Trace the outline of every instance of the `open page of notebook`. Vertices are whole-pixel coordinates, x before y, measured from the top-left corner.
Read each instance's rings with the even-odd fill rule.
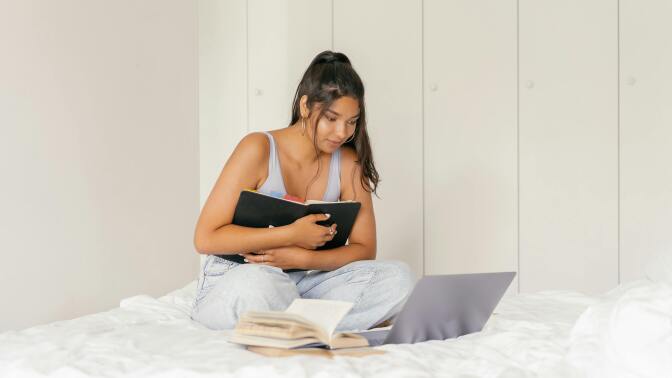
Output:
[[[350,310],[353,305],[351,302],[330,300],[296,298],[285,311],[289,313],[298,314],[322,328],[329,336],[333,335],[334,331],[342,319]]]

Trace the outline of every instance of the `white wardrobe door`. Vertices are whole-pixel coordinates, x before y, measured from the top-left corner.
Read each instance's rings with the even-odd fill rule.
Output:
[[[291,119],[292,100],[301,77],[314,57],[320,52],[331,48],[332,31],[331,24],[331,0],[248,0],[249,91],[249,131],[273,130],[288,126]]]
[[[409,264],[418,277],[422,272],[422,157],[421,24],[421,0],[394,1],[374,0],[364,2],[352,0],[339,0],[334,2],[334,49],[347,54],[365,84],[368,130],[374,154],[375,164],[382,180],[378,192],[380,199],[373,195],[377,224],[378,258],[403,260]],[[375,19],[375,28],[370,25]]]
[[[200,150],[200,205],[203,206],[226,161],[239,141],[247,132],[246,85],[247,58],[246,29],[246,0],[221,1],[217,0],[199,0],[199,106]]]
[[[620,5],[620,108],[621,220],[621,282],[626,282],[643,276],[647,261],[654,253],[663,252],[672,253],[672,70],[672,2],[665,0],[641,2],[630,0],[621,0]]]
[[[458,1],[425,0],[424,5],[425,149],[425,185],[426,252],[425,269],[428,274],[451,273],[466,273],[517,270],[517,190],[516,39],[516,0]],[[518,287],[515,281],[511,286],[514,290]]]
[[[581,1],[542,1],[520,0],[519,5],[519,44],[520,104],[519,123],[520,162],[520,288],[525,292],[547,289],[572,289],[592,293],[602,292],[617,285],[618,237],[617,61],[617,2],[611,0]]]

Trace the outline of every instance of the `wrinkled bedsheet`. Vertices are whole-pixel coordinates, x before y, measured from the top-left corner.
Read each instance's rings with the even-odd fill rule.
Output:
[[[227,332],[209,330],[189,318],[196,285],[194,281],[184,287],[159,298],[141,295],[122,300],[119,308],[78,318],[0,334],[0,377],[28,377],[39,376],[62,377],[292,377],[515,377],[579,377],[601,371],[589,369],[590,358],[604,352],[598,348],[586,346],[586,337],[595,340],[594,334],[572,332],[577,321],[588,309],[601,304],[605,299],[568,291],[548,291],[504,297],[482,331],[455,339],[427,342],[410,345],[387,345],[378,347],[388,353],[360,358],[300,356],[273,358],[260,356],[226,341]],[[601,335],[599,328],[587,318],[583,326]],[[571,336],[576,343],[572,349]]]

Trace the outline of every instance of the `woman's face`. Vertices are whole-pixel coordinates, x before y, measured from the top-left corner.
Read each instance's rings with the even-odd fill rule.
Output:
[[[349,140],[355,132],[359,114],[359,101],[351,97],[345,96],[334,101],[331,106],[327,109],[315,128],[317,136],[316,141],[318,149],[326,153],[331,153],[341,146],[345,142]],[[314,125],[320,109],[317,105],[311,115],[310,125]],[[313,135],[309,131],[308,134],[312,141]]]

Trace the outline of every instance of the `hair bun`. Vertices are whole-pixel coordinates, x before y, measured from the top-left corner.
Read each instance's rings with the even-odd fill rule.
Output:
[[[350,61],[345,54],[339,52],[335,52],[328,50],[326,50],[317,55],[314,59],[312,64],[325,64],[338,62],[350,65]]]

